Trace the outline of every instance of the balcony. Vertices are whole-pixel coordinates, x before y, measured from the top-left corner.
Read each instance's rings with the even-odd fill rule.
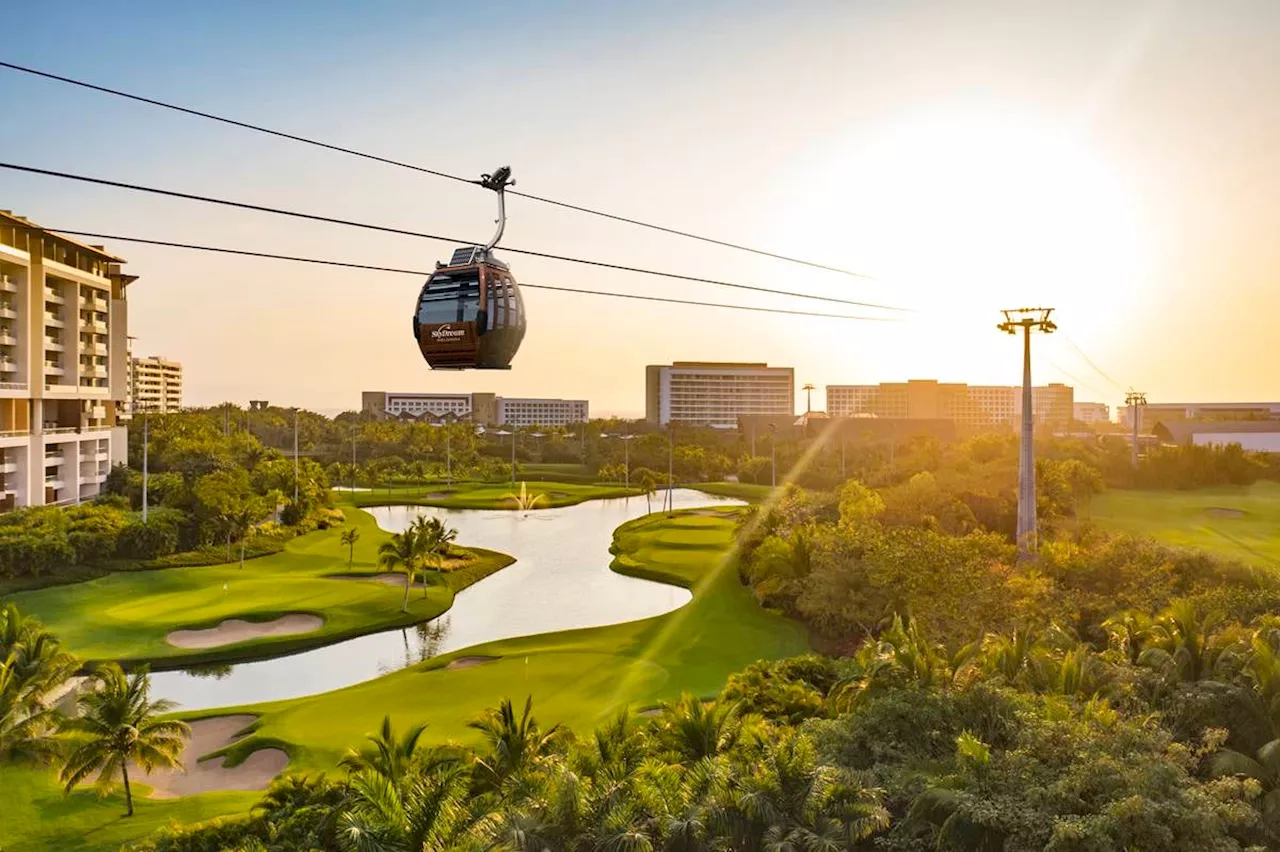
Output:
[[[46,361],[44,369],[47,375],[60,376],[64,376],[65,372],[62,366],[58,363]]]
[[[62,315],[48,311],[45,311],[45,323],[47,325],[59,328],[64,328],[65,324]],[[0,316],[4,316],[1,312]]]
[[[46,303],[51,303],[59,305],[66,305],[66,299],[61,292],[46,287],[45,292],[45,297]]]
[[[0,292],[14,293],[18,293],[18,285],[9,275],[0,275]]]
[[[79,299],[78,305],[80,309],[90,311],[107,312],[108,305],[105,299],[96,297],[89,297],[82,295]]]
[[[0,345],[8,346],[17,345],[17,340],[8,328],[0,328]]]
[[[97,320],[85,320],[81,319],[81,326],[82,330],[91,330],[100,333],[107,333],[107,325],[105,321]]]
[[[17,362],[11,359],[5,358],[0,358],[0,374],[17,372],[18,368]]]
[[[59,352],[65,351],[65,347],[61,339],[46,337],[45,340],[45,349]]]
[[[9,305],[0,304],[0,318],[7,319],[17,319],[17,312]]]
[[[88,354],[95,355],[105,356],[109,353],[106,344],[96,343],[90,344],[82,344],[81,351]]]
[[[96,365],[89,366],[81,365],[81,375],[96,378],[106,378],[108,374],[107,368],[102,366]]]

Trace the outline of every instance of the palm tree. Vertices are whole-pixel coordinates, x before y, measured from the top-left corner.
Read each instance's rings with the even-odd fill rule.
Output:
[[[10,602],[0,609],[0,760],[48,760],[56,754],[56,743],[53,734],[60,717],[51,709],[52,699],[74,673],[79,664],[75,657],[63,650],[52,634],[33,618],[24,615]]]
[[[349,570],[352,569],[354,556],[354,546],[360,537],[359,530],[353,527],[342,532],[340,539],[342,545],[349,547]]]
[[[190,737],[190,728],[185,722],[157,718],[173,709],[177,705],[167,700],[150,701],[148,696],[150,684],[148,669],[145,665],[132,675],[126,675],[115,662],[100,665],[93,673],[95,687],[79,697],[78,706],[82,715],[65,721],[63,729],[73,747],[59,775],[67,793],[94,773],[98,773],[97,788],[108,793],[115,785],[117,774],[123,779],[128,817],[134,814],[129,776],[130,761],[148,772],[158,767],[180,767],[185,738]]]
[[[419,723],[411,726],[402,738],[396,736],[389,716],[385,716],[378,733],[367,735],[369,745],[359,750],[350,749],[339,764],[352,772],[371,771],[386,777],[394,783],[405,777],[410,764],[418,747],[418,743],[426,727],[426,723]]]
[[[477,821],[470,806],[470,779],[466,766],[459,762],[409,774],[398,783],[376,771],[364,770],[353,775],[348,783],[348,801],[340,820],[338,834],[342,847],[357,852],[399,852],[403,850],[439,852],[457,849],[466,832]]]
[[[711,819],[715,833],[728,842],[726,848],[738,850],[829,850],[857,848],[857,844],[889,826],[889,813],[883,805],[881,790],[862,786],[852,775],[819,763],[813,744],[803,735],[791,729],[783,729],[770,739],[761,741],[758,752],[734,767],[722,791],[714,793]]]
[[[498,789],[506,779],[521,774],[552,753],[566,730],[558,724],[544,732],[532,714],[532,699],[530,695],[518,720],[510,698],[503,699],[498,708],[489,708],[477,719],[468,723],[468,727],[481,733],[487,745],[486,753],[475,757],[476,766],[484,783],[491,789]]]
[[[1139,663],[1154,668],[1169,678],[1184,682],[1193,682],[1213,678],[1227,661],[1229,645],[1218,640],[1214,633],[1224,618],[1218,613],[1201,614],[1192,601],[1181,599],[1176,601],[1155,620],[1150,629],[1149,640],[1139,656]]]
[[[382,543],[379,549],[379,564],[393,571],[402,570],[405,575],[402,612],[407,612],[408,606],[409,591],[418,558],[415,530],[412,526],[402,533],[393,534],[390,540]]]
[[[686,693],[677,702],[665,704],[659,739],[678,758],[678,762],[688,765],[730,751],[738,742],[743,730],[743,723],[737,703],[717,702],[709,706],[697,697]]]
[[[643,492],[646,498],[646,514],[651,513],[651,498],[656,489],[657,484],[652,472],[646,469],[641,474],[638,479],[638,485]]]
[[[448,555],[450,544],[457,539],[458,533],[456,529],[448,527],[438,518],[434,517],[419,516],[412,526],[416,548],[418,553],[418,563],[423,577],[423,597],[426,598],[429,581],[426,569],[426,563],[431,561],[440,571],[443,560]]]
[[[1280,739],[1272,739],[1257,750],[1254,756],[1230,749],[1221,749],[1210,758],[1209,769],[1213,777],[1236,776],[1252,779],[1258,783],[1263,793],[1260,804],[1263,820],[1272,828],[1280,828]]]

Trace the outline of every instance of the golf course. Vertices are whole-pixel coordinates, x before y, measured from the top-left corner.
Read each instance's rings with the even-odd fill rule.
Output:
[[[398,727],[424,721],[431,742],[468,741],[476,734],[465,723],[504,698],[532,697],[540,718],[587,730],[626,706],[641,711],[682,694],[715,695],[729,674],[757,660],[799,654],[808,646],[801,626],[761,609],[737,576],[735,546],[739,507],[702,507],[646,516],[646,502],[632,497],[627,510],[638,516],[611,531],[612,553],[591,554],[599,570],[690,590],[689,603],[657,616],[604,625],[505,638],[444,653],[386,675],[322,694],[181,713],[205,751],[185,756],[189,769],[196,759],[205,791],[187,795],[168,778],[135,784],[137,815],[124,820],[121,792],[100,799],[88,788],[64,796],[51,769],[0,766],[0,799],[5,825],[0,841],[5,850],[61,848],[112,849],[172,821],[186,823],[247,810],[259,793],[211,785],[261,787],[286,764],[288,772],[333,771],[342,755],[389,715]],[[408,614],[400,613],[401,587],[339,575],[376,572],[377,547],[391,536],[365,512],[349,506],[346,525],[360,531],[351,567],[337,528],[291,540],[284,552],[247,564],[114,575],[87,583],[24,594],[17,602],[57,630],[71,650],[87,658],[189,663],[194,655],[223,660],[252,659],[423,621],[448,610],[462,586],[433,586],[411,592]],[[214,649],[186,650],[171,645],[169,633],[215,626],[230,618],[261,622],[301,612],[324,622],[313,634],[265,636]],[[459,544],[476,555],[457,575],[473,583],[489,573],[498,582],[512,556],[475,548],[463,537]],[[567,483],[538,483],[546,492],[584,496]],[[538,530],[538,512],[508,520]],[[461,593],[479,594],[483,582]],[[502,496],[489,495],[491,509]]]
[[[1180,491],[1111,490],[1092,499],[1087,515],[1105,529],[1153,537],[1171,545],[1199,548],[1258,567],[1280,567],[1280,483],[1262,481],[1250,486],[1232,486]]]

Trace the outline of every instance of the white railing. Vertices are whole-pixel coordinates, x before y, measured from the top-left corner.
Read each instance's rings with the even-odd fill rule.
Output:
[[[28,436],[31,432],[25,428],[20,430],[8,430],[0,431],[0,438]]]
[[[78,427],[71,426],[73,427],[58,427],[46,428],[42,431],[46,434],[66,434],[73,433],[78,431]]]
[[[5,306],[0,306],[0,317],[8,319],[17,319],[17,312],[11,307]]]

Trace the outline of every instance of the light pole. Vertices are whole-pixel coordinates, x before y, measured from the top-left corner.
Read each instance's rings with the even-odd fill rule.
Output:
[[[776,423],[769,424],[770,436],[771,458],[771,486],[776,489],[777,485],[776,470]]]
[[[816,386],[811,383],[806,383],[802,388],[806,393],[806,414],[811,413],[811,395]]]
[[[350,486],[350,492],[354,500],[356,469],[356,429],[353,424],[351,431],[351,463]]]
[[[512,435],[511,456],[511,481],[513,485],[516,480],[516,432],[514,428],[511,430],[497,430],[493,433],[501,436]]]
[[[451,487],[452,483],[451,452],[451,434],[446,424],[445,428],[446,446],[446,463],[447,485]]]
[[[148,465],[149,443],[149,411],[143,410],[144,428],[143,464],[142,479],[142,520],[144,524],[148,521],[148,479],[149,469]]]
[[[298,410],[295,406],[294,411],[293,436],[294,474],[294,487],[293,502],[295,506],[298,504],[299,488],[298,424]]]
[[[1006,320],[998,325],[998,329],[1016,337],[1020,329],[1023,335],[1023,380],[1021,412],[1022,416],[1021,431],[1019,477],[1017,542],[1022,558],[1028,558],[1036,552],[1037,544],[1036,490],[1034,460],[1034,427],[1031,376],[1031,331],[1052,333],[1057,327],[1049,318],[1053,308],[1022,308],[1002,311]]]
[[[668,423],[668,429],[669,443],[667,493],[668,510],[669,516],[674,512],[674,503],[673,488],[674,484],[673,473],[674,433],[674,424]]]

